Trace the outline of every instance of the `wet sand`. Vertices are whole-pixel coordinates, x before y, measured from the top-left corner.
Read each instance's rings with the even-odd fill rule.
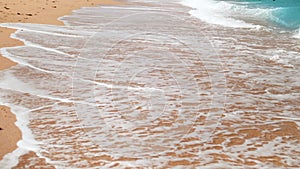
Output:
[[[91,6],[110,4],[116,4],[120,3],[109,0],[71,0],[73,1],[65,0],[43,0],[27,1],[25,2],[21,0],[6,0],[0,2],[0,23],[8,23],[12,22],[31,23],[47,24],[58,25],[63,25],[63,22],[59,21],[58,18],[65,15],[71,14],[72,10],[78,9],[84,6],[86,7]],[[17,141],[21,139],[21,135],[20,130],[16,127],[15,123],[16,119],[14,114],[10,112],[9,108],[4,106],[0,106],[0,126],[3,130],[0,130],[0,161],[5,154],[13,151],[17,147],[16,145]],[[23,42],[10,38],[10,35],[16,30],[0,27],[0,35],[1,39],[0,44],[0,48],[4,47],[17,46],[23,45]],[[16,65],[16,63],[0,55],[0,70],[4,70]]]
[[[15,32],[15,30],[6,28],[0,27],[0,35],[1,39],[0,44],[0,48],[5,47],[16,46],[23,45],[23,43],[22,42],[15,39],[9,38],[11,33]],[[0,54],[0,70],[3,70],[11,67],[12,66],[16,65],[16,63],[10,60],[9,59],[4,57]],[[1,22],[3,22],[4,21],[0,21]]]
[[[18,142],[21,137],[21,133],[20,131],[14,123],[16,120],[15,114],[11,113],[10,108],[9,108],[5,106],[0,106],[0,151],[0,161],[6,153],[12,152],[15,148],[16,150],[16,146],[17,140]]]
[[[74,104],[60,102],[54,107],[48,106],[32,112],[32,116],[37,120],[31,120],[30,127],[35,133],[37,140],[49,143],[42,146],[44,156],[54,161],[67,161],[67,165],[84,168],[108,165],[117,168],[127,164],[144,165],[135,163],[145,157],[153,161],[153,168],[169,168],[177,166],[188,166],[192,168],[209,166],[209,168],[299,168],[299,152],[297,147],[300,139],[298,122],[299,101],[290,97],[278,99],[279,97],[299,94],[299,84],[294,79],[299,69],[290,68],[267,59],[256,57],[261,51],[255,49],[260,48],[274,50],[277,44],[289,47],[290,42],[279,39],[267,46],[260,45],[254,46],[258,32],[246,30],[236,31],[234,35],[230,34],[232,30],[219,27],[212,28],[199,21],[195,21],[201,31],[214,38],[214,42],[220,49],[225,65],[222,71],[226,72],[226,101],[223,107],[208,107],[207,101],[211,101],[212,84],[216,84],[215,88],[225,85],[218,81],[209,82],[210,78],[207,70],[210,74],[216,74],[213,66],[209,65],[206,56],[202,56],[202,61],[193,60],[195,53],[191,52],[183,46],[166,40],[162,49],[176,53],[186,63],[192,62],[188,70],[174,58],[170,61],[163,54],[159,55],[159,50],[156,55],[145,57],[145,66],[142,61],[137,64],[137,58],[129,58],[123,64],[119,72],[112,71],[117,62],[125,58],[127,51],[153,46],[153,50],[157,50],[162,46],[160,37],[150,35],[138,37],[133,40],[123,40],[116,49],[111,51],[103,67],[96,80],[105,84],[113,84],[114,88],[107,90],[100,85],[97,92],[99,108],[108,112],[106,117],[107,121],[115,130],[101,132],[101,127],[95,128],[90,124],[91,120],[87,121],[85,132],[82,132],[77,116],[79,112],[73,110]],[[155,139],[146,139],[150,136],[156,136],[161,133],[164,140],[170,140],[170,136],[175,136],[162,129],[185,120],[179,119],[179,108],[191,114],[193,105],[200,106],[199,112],[203,114],[223,109],[225,113],[221,121],[208,142],[203,143],[200,137],[202,133],[192,128],[190,137],[185,137],[175,148],[168,151],[163,147],[155,147]],[[151,116],[143,116],[149,114],[148,109],[144,109],[148,99],[147,92],[142,92],[137,89],[149,90],[154,88],[162,89],[168,96],[166,103],[176,106],[173,111],[165,111],[171,115],[160,117],[157,123],[146,123],[151,120]],[[122,70],[132,70],[137,67],[146,67],[153,68],[156,59],[163,63],[160,70],[170,71],[185,82],[190,82],[184,78],[192,75],[195,82],[185,90],[183,95],[176,90],[176,83],[163,71],[141,71],[130,84],[126,83],[125,75]],[[56,168],[33,152],[29,152],[19,158],[20,163],[14,168],[23,168],[29,163],[33,167]],[[117,18],[119,13],[126,16],[141,4],[129,6],[128,10],[121,9],[113,11],[109,9],[103,9],[99,12],[108,20]],[[135,30],[137,21],[146,17],[137,17],[131,20],[126,20],[118,27],[110,26],[108,30]],[[130,146],[152,148],[147,151],[138,152],[145,156],[133,157],[130,152],[124,151]],[[78,83],[77,99],[83,99],[89,88],[90,83]],[[195,87],[202,90],[202,95],[181,103],[176,100],[190,95]],[[100,143],[107,143],[100,149],[95,141],[84,135],[86,133],[100,137]],[[194,114],[197,118],[193,126],[201,126],[206,116],[199,116],[196,111]],[[268,44],[270,36],[264,31],[259,40],[264,44]],[[136,140],[129,142],[113,138],[111,133],[124,137],[128,140],[137,136]],[[59,95],[68,94],[62,85],[52,93]],[[133,124],[141,126],[132,129],[121,122],[133,120]],[[166,30],[180,37],[181,30],[175,33],[176,29],[167,29],[169,24],[166,24]],[[162,157],[166,163],[161,167],[155,165]],[[161,97],[160,90],[155,90],[154,94],[159,102]],[[75,20],[77,24],[85,24],[85,18],[79,21],[79,16]],[[98,116],[92,118],[100,123],[103,118]],[[112,73],[120,78],[110,81]],[[141,111],[140,115],[134,116],[130,113],[136,111]],[[183,27],[188,24],[174,22],[174,24]],[[26,68],[19,68],[20,71],[36,71]],[[161,26],[164,22],[155,22],[148,27],[157,24]],[[50,64],[45,66],[36,64],[42,68],[51,68]],[[112,96],[113,100],[105,101],[106,96]],[[136,100],[130,100],[132,96],[141,96]],[[39,79],[28,79],[37,82],[34,84],[39,85]],[[123,112],[122,116],[114,116],[117,112]],[[136,90],[128,91],[123,89],[128,87]],[[142,138],[146,138],[143,144],[138,142]],[[87,67],[83,67],[80,71],[88,71]],[[182,128],[176,128],[176,131],[168,130],[175,133]],[[159,111],[161,106],[159,104],[155,109]],[[123,156],[117,156],[123,149]],[[135,26],[128,27],[127,22]],[[245,42],[244,46],[239,46],[241,42]],[[39,72],[42,76],[51,76]],[[162,15],[163,20],[167,20],[166,16]],[[86,113],[91,111],[83,111],[82,116]],[[157,39],[157,41],[151,41],[147,39]],[[45,89],[53,89],[52,85]],[[65,71],[69,70],[66,63]],[[232,47],[242,47],[238,50]],[[135,121],[140,121],[145,123],[135,123]],[[125,105],[134,105],[129,108]],[[86,164],[80,165],[83,160]],[[117,104],[111,106],[113,101]],[[169,9],[179,8],[175,6]],[[84,120],[84,116],[78,118]],[[110,118],[114,118],[110,124]],[[45,125],[49,128],[45,131]],[[52,70],[57,71],[55,66]],[[234,41],[233,37],[239,40]],[[193,38],[184,38],[189,40]]]
[[[72,10],[74,10],[84,6],[95,6],[101,4],[103,5],[108,4],[118,4],[110,0],[76,0],[72,1],[62,0],[43,0],[31,1],[25,2],[21,0],[6,0],[0,2],[0,23],[18,22],[25,23],[37,23],[44,24],[63,25],[63,23],[57,19],[62,16],[70,14]],[[1,38],[0,47],[17,46],[24,44],[17,40],[10,38],[10,34],[14,32],[14,30],[0,27],[0,36]],[[0,54],[0,70],[6,69],[10,67],[15,65],[15,63],[9,60],[4,58]]]

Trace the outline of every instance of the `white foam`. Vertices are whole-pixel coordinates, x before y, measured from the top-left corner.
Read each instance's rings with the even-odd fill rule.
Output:
[[[300,39],[300,28],[299,28],[295,35],[292,37]]]
[[[94,32],[81,30],[76,30],[75,28],[66,26],[57,26],[40,24],[24,23],[1,23],[0,26],[19,30],[25,30],[30,32],[44,34],[56,36],[69,37],[81,37],[90,36],[94,34]]]
[[[13,167],[18,164],[18,159],[20,156],[25,154],[30,151],[35,151],[39,150],[39,145],[38,147],[39,142],[36,141],[31,131],[28,127],[29,121],[28,115],[30,111],[28,109],[14,105],[7,104],[0,102],[1,105],[3,105],[7,106],[11,108],[11,112],[15,114],[16,116],[16,126],[20,129],[22,134],[22,138],[17,144],[18,148],[12,152],[7,154],[2,158],[4,159],[0,161],[0,166],[4,169],[9,169]]]
[[[18,157],[29,151],[34,151],[40,157],[45,158],[47,163],[51,164],[58,168],[88,168],[88,164],[86,160],[81,161],[82,155],[77,153],[71,143],[76,141],[76,145],[83,145],[83,148],[88,145],[85,150],[89,150],[83,155],[90,157],[103,155],[110,156],[115,159],[128,156],[147,157],[134,161],[120,161],[118,168],[133,167],[146,167],[154,164],[161,168],[170,160],[178,160],[175,158],[164,155],[170,145],[173,147],[173,142],[177,142],[182,134],[180,131],[173,131],[167,126],[157,127],[150,130],[150,122],[156,125],[157,121],[153,121],[154,113],[163,110],[160,118],[170,122],[173,115],[167,112],[175,112],[179,115],[176,122],[172,127],[177,128],[191,125],[195,121],[191,117],[196,114],[187,115],[194,112],[194,108],[187,104],[194,103],[192,97],[184,97],[177,89],[178,83],[174,84],[167,80],[168,76],[163,76],[159,84],[171,84],[161,89],[158,85],[145,85],[141,87],[137,86],[129,86],[109,80],[111,76],[107,74],[119,73],[114,70],[117,69],[116,60],[104,57],[103,59],[105,64],[101,65],[101,76],[96,79],[99,81],[86,80],[84,76],[79,73],[78,79],[71,79],[79,83],[72,86],[66,86],[65,77],[62,81],[59,77],[45,79],[51,84],[38,88],[39,83],[30,83],[31,78],[27,81],[26,76],[30,77],[30,73],[13,76],[14,68],[1,73],[3,80],[0,81],[0,88],[7,90],[11,90],[23,93],[29,93],[37,98],[51,100],[52,105],[41,106],[30,110],[18,108],[14,104],[8,105],[17,116],[17,126],[21,128],[23,135],[22,141],[18,143],[19,148],[13,152],[5,156],[4,160],[0,161],[0,166],[4,166],[10,168],[16,165],[18,161]],[[227,10],[231,9],[230,4],[225,2],[219,3],[212,1],[198,0],[198,7],[196,11],[209,21],[221,25],[241,27],[251,27],[256,26],[229,17],[225,14]],[[199,158],[204,158],[203,162],[207,162],[208,166],[199,166],[199,168],[241,168],[241,166],[232,166],[231,162],[220,161],[219,164],[209,164],[211,153],[225,153],[232,159],[237,160],[239,154],[254,155],[255,152],[247,151],[248,145],[258,140],[253,139],[242,144],[231,148],[226,148],[228,142],[230,137],[220,145],[224,148],[220,150],[205,150],[209,145],[204,144],[203,152],[199,153],[199,157],[191,158],[185,160],[192,161]],[[57,31],[52,27],[40,25],[19,24],[17,29],[23,29],[23,25],[26,29],[33,30],[28,32],[33,35],[39,34],[54,35],[50,39],[45,42],[51,42],[61,36],[61,27],[57,27]],[[67,58],[54,57],[49,59],[49,63],[60,65],[72,57],[76,57],[59,50],[46,43],[40,44],[36,44],[27,40],[24,45],[55,53]],[[34,62],[29,62],[23,61],[24,50],[20,50],[10,55],[9,50],[3,49],[3,54],[20,63],[19,67],[31,67],[29,70],[42,75],[55,73],[35,66]],[[55,120],[56,124],[39,124],[34,131],[37,140],[43,140],[38,143],[33,137],[31,132],[27,126],[29,120],[37,118],[46,122]],[[94,58],[86,58],[78,57],[81,58],[77,67],[84,72],[81,74],[88,74],[95,70],[90,62],[84,62],[84,60],[91,60]],[[274,143],[267,144],[257,150],[260,154],[271,155],[277,153],[279,149],[272,151],[268,150],[283,141],[274,139]],[[51,138],[51,133],[43,129],[49,125],[58,128],[57,132],[70,132],[70,135],[64,138],[59,135]],[[158,152],[154,152],[160,156],[152,159],[148,156],[152,151],[148,151],[146,146],[156,144],[164,146],[163,150]],[[225,120],[239,121],[244,117],[243,112],[245,111],[241,110],[226,114]],[[87,31],[88,27],[84,24],[84,26],[73,27],[78,32],[69,31],[70,36],[62,36],[68,38],[75,38],[80,35],[81,28],[85,36],[88,35]],[[287,56],[284,50],[274,53],[273,49],[266,54],[275,60],[281,60],[282,56]],[[196,138],[200,135],[201,131],[207,131],[205,127],[200,126],[195,128],[195,132],[189,134],[189,137]],[[274,95],[266,94],[266,96],[279,101],[292,98],[284,95]],[[136,67],[145,65],[127,61],[129,66],[127,71],[136,71]],[[83,127],[87,129],[87,136],[77,132],[71,133],[70,128],[75,129]],[[194,95],[194,85],[188,83],[183,85],[190,89],[186,96]],[[141,113],[145,113],[148,116],[137,122],[133,121],[139,118],[137,108],[142,108]],[[167,106],[155,103],[161,101],[160,94],[173,94],[163,101]],[[199,144],[199,140],[192,140],[182,144],[186,147]],[[103,147],[103,150],[109,150],[104,154],[98,151],[98,147],[92,147],[96,141]],[[57,85],[63,89],[62,96],[54,93]],[[281,144],[282,147],[290,150],[295,149],[293,145]],[[132,131],[137,125],[146,126],[145,129]],[[233,132],[221,128],[219,133],[228,134]],[[145,84],[155,84],[155,81],[145,78]],[[142,134],[149,131],[158,132],[162,132],[163,134]],[[77,16],[76,21],[90,17],[94,18],[94,15],[85,17]],[[110,163],[103,168],[114,166],[116,159],[112,162],[108,160]],[[182,154],[190,149],[184,149],[182,150],[176,150],[176,153]],[[62,46],[73,47],[73,45],[66,46],[64,41],[56,41]],[[258,121],[245,120],[245,124],[253,124]],[[210,80],[220,77],[210,73]],[[263,163],[258,162],[256,168],[263,168]],[[37,57],[35,61],[43,59],[48,62],[48,58]],[[73,104],[60,104],[61,102],[66,103],[76,103],[76,108],[72,107]],[[68,89],[75,93],[75,99],[69,93]],[[286,117],[289,120],[298,120],[298,116],[290,118]],[[213,124],[206,123],[207,127],[215,128]],[[110,9],[120,10],[123,8],[106,7]],[[154,66],[150,62],[143,67]],[[33,104],[40,99],[32,99]],[[157,39],[148,37],[149,40],[154,41]],[[159,138],[164,138],[165,142],[159,141]],[[290,57],[298,55],[296,53],[292,53]],[[202,104],[202,99],[195,103]],[[93,11],[98,11],[98,8],[92,8]],[[32,52],[31,48],[25,48],[30,52]],[[188,79],[190,75],[182,75]],[[210,112],[211,116],[218,112]],[[176,95],[182,95],[177,100]],[[253,113],[252,119],[255,119],[255,113]],[[155,111],[148,113],[144,110]],[[91,63],[98,63],[96,59]],[[39,81],[46,81],[42,77]],[[196,3],[196,1],[189,0],[187,1]],[[121,82],[126,79],[122,76]],[[123,114],[115,113],[117,110]],[[93,93],[89,90],[93,87]],[[242,90],[240,94],[246,94]],[[213,103],[219,106],[221,103]],[[291,163],[295,161],[291,157]],[[112,14],[111,18],[117,17]],[[210,91],[204,92],[209,95]],[[241,100],[246,103],[247,99]],[[93,139],[88,143],[85,141]],[[187,103],[186,107],[182,102]],[[176,168],[183,168],[182,165]],[[131,28],[126,25],[126,29]],[[209,80],[204,78],[204,82]],[[218,92],[215,88],[213,92]],[[28,112],[32,112],[29,117]],[[17,49],[17,47],[8,49]],[[183,107],[174,107],[178,105]],[[262,124],[268,124],[266,121]],[[236,125],[245,125],[237,123]],[[271,168],[269,165],[265,168]],[[80,124],[77,123],[79,118]],[[260,54],[259,50],[256,54]],[[92,25],[96,23],[89,23]]]
[[[0,49],[0,53],[4,55],[7,58],[21,65],[27,66],[33,69],[35,69],[42,72],[49,73],[56,73],[54,72],[50,71],[36,67],[30,64],[23,60],[17,58],[13,56],[5,50],[10,49],[17,48],[19,47],[10,47],[8,48],[2,48]]]
[[[96,85],[107,87],[107,88],[122,89],[134,90],[139,91],[156,91],[165,92],[161,89],[152,87],[137,87],[123,86],[110,84],[106,83],[102,83],[88,80],[82,80],[90,83],[98,84]]]
[[[41,98],[44,98],[57,101],[59,102],[70,103],[86,104],[87,105],[96,106],[96,104],[86,102],[82,101],[75,101],[68,98],[60,98],[45,94],[46,93],[42,90],[39,90],[32,87],[28,84],[24,83],[21,81],[15,78],[9,77],[11,75],[7,75],[1,80],[0,84],[0,88],[8,90],[17,91],[21,93],[29,93],[33,95],[37,96]]]
[[[42,49],[48,51],[49,51],[63,55],[64,55],[68,56],[73,57],[73,56],[61,51],[60,51],[56,49],[45,47],[41,45],[33,43],[29,41],[24,40],[26,39],[19,38],[15,35],[21,31],[19,30],[18,30],[10,36],[11,38],[20,40],[20,41],[24,42],[25,46],[30,46]]]
[[[37,94],[42,92],[32,87],[31,85],[27,84],[16,78],[9,73],[5,72],[5,75],[4,73],[3,77],[0,82],[0,87],[1,89],[5,89],[14,91],[18,91],[24,93],[28,92],[26,91],[31,91],[32,94]]]
[[[244,22],[245,21],[235,19],[228,16],[230,13],[242,11],[244,9],[233,10],[233,4],[230,4],[226,2],[218,2],[210,0],[183,0],[185,1],[181,2],[183,5],[188,6],[194,8],[194,9],[190,11],[190,14],[196,17],[205,22],[213,24],[220,25],[227,27],[242,28],[260,28],[260,26]],[[252,16],[253,12],[251,12]]]

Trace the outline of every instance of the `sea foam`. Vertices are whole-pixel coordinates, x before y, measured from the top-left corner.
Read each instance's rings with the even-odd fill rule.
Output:
[[[230,18],[230,14],[237,13],[244,11],[245,13],[245,8],[241,6],[239,7],[233,4],[228,3],[223,1],[219,2],[214,1],[210,0],[185,0],[181,2],[183,5],[188,6],[193,8],[194,9],[190,11],[190,14],[196,17],[205,22],[213,24],[220,25],[227,27],[231,27],[238,28],[238,27],[245,28],[256,28],[260,26],[256,25],[231,17]],[[253,11],[249,10],[246,12],[250,15],[257,13],[257,11]],[[265,11],[261,11],[259,12],[263,12]]]
[[[300,40],[300,27],[294,36],[294,38],[299,38]]]

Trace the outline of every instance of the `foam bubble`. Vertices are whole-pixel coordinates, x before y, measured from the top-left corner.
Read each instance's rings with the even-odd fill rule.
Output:
[[[38,144],[39,144],[34,138],[32,131],[28,128],[29,120],[28,114],[30,110],[27,109],[23,107],[2,103],[0,102],[1,105],[5,105],[9,107],[11,107],[11,112],[15,114],[17,120],[15,124],[21,130],[22,134],[22,138],[17,144],[18,148],[12,152],[7,154],[2,158],[4,159],[0,161],[0,166],[4,167],[2,168],[4,169],[8,169],[13,167],[17,165],[18,163],[18,158],[23,155],[27,153],[29,151],[35,151],[39,150]]]
[[[251,28],[255,28],[259,27],[259,26],[244,22],[245,21],[235,19],[228,16],[228,14],[233,11],[232,10],[234,5],[226,2],[217,2],[209,0],[210,1],[204,0],[186,0],[180,3],[184,4],[182,5],[193,7],[194,9],[189,13],[192,15],[202,20],[203,21],[213,24],[220,25],[228,27],[234,27]],[[235,12],[243,10],[244,9],[239,9],[235,8]]]
[[[295,38],[299,38],[300,40],[300,27],[297,32],[293,37]]]
[[[277,130],[284,121],[295,121],[299,127],[299,118],[295,109],[297,94],[290,94],[298,85],[297,69],[284,69],[275,65],[269,66],[262,62],[256,65],[249,61],[257,62],[251,56],[261,56],[271,60],[288,64],[299,57],[297,52],[289,52],[284,46],[290,46],[290,40],[274,38],[274,44],[270,43],[270,34],[262,33],[258,39],[257,31],[253,32],[246,29],[237,29],[234,35],[222,28],[211,27],[203,32],[213,36],[217,32],[214,47],[220,47],[225,58],[230,69],[219,70],[215,57],[206,58],[205,54],[201,55],[208,65],[202,69],[202,62],[195,62],[195,54],[168,37],[162,37],[159,31],[163,30],[182,38],[194,48],[201,48],[207,45],[193,40],[201,34],[190,34],[187,23],[173,22],[184,31],[178,31],[163,26],[167,18],[162,18],[161,22],[157,22],[159,29],[150,27],[156,35],[137,34],[134,39],[125,39],[109,52],[105,58],[101,53],[117,39],[111,32],[119,32],[121,36],[130,37],[128,30],[137,30],[135,24],[139,21],[144,25],[145,17],[137,17],[133,13],[143,11],[139,7],[118,7],[84,8],[77,11],[70,16],[61,18],[70,26],[63,27],[32,24],[6,24],[6,26],[19,29],[14,36],[25,42],[25,46],[1,49],[2,54],[21,64],[0,73],[0,101],[7,104],[17,116],[17,126],[21,128],[24,137],[18,144],[19,148],[6,156],[0,165],[10,168],[17,164],[18,157],[31,150],[57,168],[92,168],[87,161],[98,162],[105,168],[114,167],[122,168],[129,167],[145,167],[153,165],[158,168],[166,168],[169,162],[177,163],[184,159],[188,163],[201,161],[200,168],[243,168],[242,164],[236,167],[234,161],[239,162],[262,155],[268,156],[276,154],[290,165],[299,163],[292,151],[300,148],[292,139],[287,141],[279,137],[266,142],[260,141],[261,135],[246,140],[241,144],[229,146],[238,136],[243,141],[246,136],[241,132],[248,129],[268,134],[274,131],[264,130],[261,125],[269,126]],[[178,136],[185,135],[185,128],[189,128],[198,112],[194,107],[198,105],[201,118],[206,115],[212,99],[212,94],[221,100],[215,103],[216,109],[208,114],[215,115],[223,102],[221,95],[213,94],[223,90],[210,89],[211,79],[222,79],[213,83],[215,87],[224,86],[221,74],[213,74],[219,72],[228,71],[228,91],[226,103],[226,115],[211,139],[225,138],[223,142],[214,145],[205,143],[200,145],[204,129],[202,121],[197,122],[198,126],[194,127],[178,146],[173,144],[178,142]],[[241,27],[256,26],[229,17],[226,12],[234,8],[237,13],[243,10],[228,3],[200,0],[201,6],[194,11],[199,12],[211,22],[221,25]],[[108,25],[109,32],[98,32],[98,37],[86,45],[84,50],[79,49],[87,36],[93,34],[98,28],[119,17],[131,15],[130,26],[125,21],[118,23],[118,27]],[[254,168],[273,168],[268,163],[253,159]],[[222,160],[212,163],[213,154],[227,155],[230,160]],[[163,49],[171,52],[160,52],[153,50],[134,51],[136,49],[145,49],[152,45],[157,49]],[[214,120],[206,121],[207,131],[215,125]],[[89,49],[100,50],[87,55],[82,54]],[[164,7],[160,3],[158,8],[152,9],[150,13]],[[76,67],[76,76],[66,72],[74,73],[72,66]],[[196,152],[191,158],[186,152]],[[281,120],[271,121],[274,116]],[[76,61],[76,52],[81,54]],[[256,146],[256,151],[247,150]],[[172,15],[179,14],[177,8]],[[176,152],[176,156],[170,156],[171,152]],[[281,50],[273,45],[280,44]],[[172,52],[176,52],[180,56],[176,57]],[[101,57],[91,57],[95,53]],[[193,97],[199,91],[199,97]],[[139,158],[132,161],[134,156]],[[280,93],[280,89],[287,92]],[[183,168],[179,164],[176,168]],[[29,120],[30,126],[26,128]],[[197,2],[190,0],[186,2]],[[155,120],[159,115],[160,119]]]

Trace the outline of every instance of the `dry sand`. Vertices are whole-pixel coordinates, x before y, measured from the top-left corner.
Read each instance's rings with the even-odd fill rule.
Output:
[[[101,4],[105,5],[106,4],[116,4],[119,2],[114,2],[111,0],[71,0],[73,1],[67,0],[40,0],[28,1],[24,2],[23,0],[5,0],[0,2],[0,23],[14,22],[35,23],[48,24],[63,25],[63,23],[56,18],[70,14],[72,10],[77,9],[83,6],[93,6]],[[0,48],[2,47],[22,45],[23,43],[14,39],[10,39],[10,34],[15,31],[10,29],[0,27],[0,35],[1,39],[0,44]],[[16,64],[15,63],[3,58],[3,56],[0,56],[0,70],[8,68]]]
[[[90,6],[100,4],[109,4],[114,2],[106,0],[76,0],[72,1],[64,0],[49,1],[45,0],[33,0],[25,3],[20,0],[5,0],[5,2],[0,1],[0,22],[19,22],[42,23],[47,23],[59,25],[64,24],[57,20],[58,17],[69,14],[74,9],[76,9],[82,6]],[[292,122],[278,122],[268,125],[256,125],[257,127],[250,126],[232,127],[237,122],[227,121],[223,121],[222,124],[228,126],[227,130],[235,134],[228,135],[224,134],[219,134],[214,137],[211,145],[211,149],[221,149],[220,144],[227,143],[225,144],[229,147],[243,144],[247,139],[254,138],[265,141],[266,142],[272,140],[278,136],[283,136],[297,141],[300,140],[299,130],[296,123]],[[0,109],[0,126],[3,130],[0,130],[0,159],[7,153],[13,151],[16,147],[16,142],[21,138],[21,134],[18,128],[14,125],[15,117],[9,110],[9,108],[1,106]],[[34,152],[29,152],[19,158],[20,163],[14,168],[25,168],[26,164],[29,163],[36,162],[32,166],[43,168],[55,168],[43,159],[39,158]],[[1,38],[0,47],[9,46],[22,45],[22,42],[9,38],[9,36],[14,30],[4,28],[0,28],[0,34]],[[267,156],[262,157],[255,157],[255,160],[263,162],[269,161],[270,162],[277,166],[286,167],[280,158],[276,156]],[[0,69],[4,69],[14,65],[14,63],[5,58],[0,57]],[[229,85],[233,85],[239,84],[241,89],[246,88],[244,82],[227,76]],[[233,160],[225,154],[213,154],[215,161],[221,160],[228,161]],[[234,110],[244,109],[242,107],[238,107],[238,105],[228,105],[228,113]],[[245,159],[245,162],[238,161],[235,163],[243,163],[249,166],[256,164],[249,159]],[[170,162],[170,165],[176,165],[180,164],[184,165],[189,162],[183,161],[179,161],[175,162]],[[264,88],[260,88],[260,90],[255,89],[256,93],[264,93]],[[257,147],[249,148],[249,151],[255,151]],[[274,130],[279,126],[280,130]],[[173,156],[178,156],[175,152]],[[272,118],[274,121],[279,119]],[[264,118],[262,114],[260,118]]]
[[[69,14],[74,10],[84,6],[92,6],[110,4],[119,4],[119,2],[115,2],[111,0],[36,0],[32,1],[14,0],[2,0],[0,3],[0,23],[18,22],[27,23],[35,23],[46,24],[63,25],[62,22],[57,20],[57,18]],[[14,123],[16,120],[15,115],[11,113],[9,108],[4,106],[0,106],[0,126],[2,130],[0,130],[0,161],[5,154],[13,151],[17,147],[16,145],[17,141],[21,139],[21,133]],[[14,46],[18,46],[23,44],[22,42],[15,39],[10,38],[10,34],[16,30],[0,27],[0,35],[1,39],[0,44],[0,48],[5,47]],[[0,70],[6,69],[16,65],[16,63],[0,55]]]

